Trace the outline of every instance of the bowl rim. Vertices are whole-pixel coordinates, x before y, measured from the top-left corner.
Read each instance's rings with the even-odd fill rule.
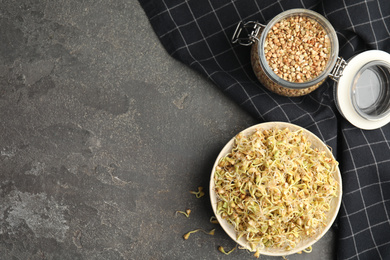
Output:
[[[263,248],[259,250],[259,253],[263,255],[274,256],[284,256],[293,254],[301,251],[311,246],[323,237],[331,227],[335,221],[341,207],[342,191],[342,179],[338,165],[334,177],[339,184],[339,188],[337,194],[338,196],[332,200],[331,205],[332,210],[327,213],[328,220],[326,226],[316,235],[310,238],[305,239],[298,243],[297,246],[290,250],[286,250],[271,248]],[[233,146],[236,134],[221,150],[216,159],[211,172],[209,188],[210,200],[214,214],[223,230],[237,243],[242,247],[251,251],[249,244],[243,236],[238,241],[236,238],[236,233],[233,226],[224,219],[218,214],[216,209],[217,201],[217,197],[214,189],[215,187],[214,181],[215,169],[221,158],[230,152]],[[320,148],[326,152],[328,156],[334,157],[331,151],[325,143],[320,138],[310,131],[303,127],[291,123],[274,121],[272,122],[267,122],[254,125],[239,132],[246,135],[260,129],[270,129],[276,127],[279,129],[283,129],[288,128],[293,131],[302,129],[315,148]]]

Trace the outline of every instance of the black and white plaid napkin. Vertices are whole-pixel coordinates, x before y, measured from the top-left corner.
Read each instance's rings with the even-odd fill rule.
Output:
[[[313,132],[332,147],[342,173],[344,193],[339,217],[338,259],[390,259],[390,125],[375,130],[365,131],[354,127],[339,114],[335,105],[333,93],[333,82],[329,79],[318,89],[307,96],[296,98],[282,97],[268,91],[260,84],[254,75],[249,58],[250,48],[231,44],[231,37],[239,21],[257,21],[264,24],[283,11],[294,8],[304,8],[311,9],[325,16],[331,23],[337,32],[340,48],[340,56],[347,59],[361,51],[372,49],[377,49],[390,52],[390,1],[384,0],[377,1],[371,0],[330,0],[326,1],[304,0],[288,0],[282,1],[264,0],[139,0],[161,42],[170,55],[204,75],[216,84],[219,88],[260,121],[281,121],[290,122],[304,127]]]

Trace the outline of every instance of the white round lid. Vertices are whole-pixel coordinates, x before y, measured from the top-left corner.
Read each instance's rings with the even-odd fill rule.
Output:
[[[370,130],[379,128],[390,122],[390,54],[386,52],[378,50],[369,50],[361,53],[351,58],[343,70],[336,87],[335,91],[336,103],[341,114],[352,124],[361,129]]]

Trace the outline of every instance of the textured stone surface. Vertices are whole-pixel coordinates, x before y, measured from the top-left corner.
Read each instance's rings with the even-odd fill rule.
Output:
[[[40,1],[28,0],[22,1],[0,0],[0,253],[1,259],[252,259],[253,255],[241,250],[226,256],[217,251],[218,246],[233,247],[233,242],[218,226],[214,237],[201,233],[193,234],[186,242],[181,235],[196,228],[210,229],[216,227],[208,221],[213,214],[207,196],[198,199],[188,192],[200,186],[208,188],[209,176],[215,158],[225,143],[239,131],[257,122],[226,97],[209,81],[167,55],[154,34],[143,11],[137,1]],[[332,259],[334,233],[331,232],[315,246],[311,255],[295,255],[288,259]],[[174,214],[178,210],[184,210],[188,208],[192,210],[190,218]],[[263,256],[262,259],[281,259]]]

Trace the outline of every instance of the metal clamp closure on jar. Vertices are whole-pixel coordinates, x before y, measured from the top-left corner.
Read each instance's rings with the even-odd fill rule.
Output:
[[[347,64],[347,63],[342,57],[338,57],[336,63],[334,67],[330,73],[329,75],[333,80],[337,82],[342,75],[342,73]]]
[[[339,47],[336,33],[329,21],[319,14],[313,11],[305,9],[291,9],[276,16],[266,25],[256,22],[240,22],[237,27],[232,38],[232,43],[238,43],[245,46],[251,46],[251,60],[253,71],[261,83],[268,89],[280,95],[292,97],[303,96],[315,90],[329,77],[335,82],[334,94],[337,108],[344,117],[354,125],[363,129],[376,129],[390,122],[390,54],[377,50],[366,51],[346,60],[338,56]],[[288,80],[295,71],[287,71],[283,74],[279,73],[279,75],[274,72],[286,66],[285,60],[279,61],[279,67],[271,67],[266,58],[266,38],[271,29],[280,22],[292,17],[304,17],[317,23],[324,29],[330,48],[326,65],[317,77],[303,82],[293,82]],[[309,52],[314,47],[309,47]],[[281,37],[286,37],[284,33]],[[295,57],[287,57],[293,59]]]
[[[253,44],[257,40],[258,40],[257,36],[258,36],[260,31],[266,27],[262,24],[257,22],[251,21],[244,23],[242,20],[237,26],[231,40],[233,44],[238,43],[241,45],[245,46],[249,46]]]

